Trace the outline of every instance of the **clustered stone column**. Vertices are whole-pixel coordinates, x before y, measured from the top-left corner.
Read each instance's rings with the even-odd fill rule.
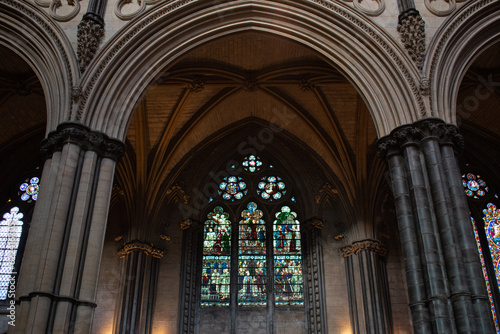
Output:
[[[354,334],[364,333],[377,334],[388,334],[392,333],[392,322],[388,284],[385,262],[385,257],[388,251],[379,241],[370,239],[357,241],[342,248],[341,253],[345,259],[346,273],[351,321],[352,330]]]
[[[118,256],[124,259],[123,266],[124,266],[122,282],[122,293],[121,297],[118,317],[116,322],[117,326],[115,330],[116,333],[126,334],[153,333],[153,320],[155,300],[157,286],[159,263],[164,254],[163,250],[154,246],[152,243],[135,240],[125,244],[118,252]]]
[[[123,143],[80,124],[69,122],[60,124],[56,131],[50,133],[42,144],[42,150],[48,157],[44,165],[39,198],[36,205],[25,251],[16,295],[20,302],[18,317],[14,331],[21,333],[89,333],[94,310],[98,276],[106,226],[108,209],[116,160],[124,153],[125,147]]]
[[[379,150],[388,162],[397,215],[408,286],[410,306],[415,334],[444,333],[494,333],[489,303],[473,233],[455,152],[463,146],[462,140],[457,127],[435,118],[428,118],[394,129],[389,136],[379,139]]]

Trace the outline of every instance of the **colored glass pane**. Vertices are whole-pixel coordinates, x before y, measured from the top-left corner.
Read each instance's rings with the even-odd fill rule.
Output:
[[[18,248],[22,232],[23,221],[21,220],[23,216],[18,207],[13,207],[9,212],[4,214],[3,219],[0,223],[0,297],[1,301],[6,299],[10,281],[14,267]]]
[[[497,333],[500,333],[500,329],[498,323],[498,321],[494,304],[493,299],[490,283],[485,264],[485,261],[477,229],[475,220],[471,217],[471,220],[475,237],[476,242],[481,262],[483,274],[486,283],[490,304],[493,318]]]
[[[476,175],[472,173],[467,173],[462,175],[462,183],[465,189],[466,195],[471,198],[477,199],[481,198],[485,196],[489,189],[485,181],[481,179],[480,175]]]
[[[19,195],[21,199],[22,200],[28,202],[36,201],[37,199],[39,188],[39,178],[35,177],[30,178],[32,179],[27,180],[23,183],[21,185],[19,188]]]
[[[244,170],[252,173],[255,172],[259,171],[261,166],[262,166],[262,161],[261,163],[260,158],[254,155],[249,155],[251,156],[246,157],[242,163]]]
[[[224,177],[222,182],[219,185],[219,195],[221,195],[223,199],[230,201],[238,200],[242,198],[247,194],[248,190],[246,184],[241,177],[231,176],[227,177]]]
[[[302,268],[300,224],[296,218],[297,214],[291,210],[288,206],[283,206],[280,212],[276,213],[276,218],[273,224],[274,278],[274,293],[276,305],[303,305],[303,291]]]
[[[247,205],[247,209],[243,210],[241,214],[241,219],[239,223],[239,246],[238,250],[239,254],[238,285],[238,305],[243,306],[259,306],[266,305],[267,301],[266,292],[266,227],[263,218],[263,212],[257,208],[257,203],[251,202]]]
[[[274,176],[266,176],[261,178],[260,182],[258,184],[257,194],[263,198],[269,201],[277,200],[283,197],[286,193],[286,186],[280,177]]]
[[[229,214],[225,212],[221,206],[216,206],[213,211],[208,214],[204,226],[203,258],[202,265],[202,275],[201,302],[202,306],[229,306],[230,293],[231,235],[231,222],[229,219]]]

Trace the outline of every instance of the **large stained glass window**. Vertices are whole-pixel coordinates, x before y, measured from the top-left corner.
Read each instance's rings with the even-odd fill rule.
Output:
[[[204,234],[202,272],[201,295],[201,302],[203,306],[225,305],[229,305],[230,290],[231,248],[231,222],[228,218],[229,214],[225,212],[221,206],[216,206],[213,211],[208,214],[204,226]]]
[[[220,184],[218,196],[214,197],[211,202],[213,206],[204,223],[201,300],[201,307],[218,307],[233,306],[245,308],[257,307],[304,306],[303,269],[300,224],[295,212],[288,205],[298,203],[292,194],[291,187],[285,185],[286,180],[273,167],[273,175],[266,174],[271,166],[252,154],[242,160],[241,174],[225,176]],[[235,241],[231,244],[231,234]]]

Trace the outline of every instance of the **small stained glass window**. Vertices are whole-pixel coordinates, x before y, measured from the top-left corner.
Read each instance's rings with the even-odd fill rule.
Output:
[[[241,214],[241,219],[239,223],[239,257],[238,261],[239,265],[238,280],[238,306],[264,306],[267,304],[266,283],[266,227],[263,219],[263,212],[257,208],[257,203],[251,202],[247,205],[247,209],[243,210]]]
[[[478,199],[483,197],[488,193],[489,188],[483,179],[481,179],[480,175],[476,175],[472,173],[462,174],[462,183],[465,189],[466,195],[471,198]]]
[[[291,210],[289,206],[283,206],[280,212],[276,213],[276,218],[273,224],[274,276],[274,289],[275,303],[277,306],[284,305],[303,305],[303,295],[302,266],[300,224],[296,218],[297,214]]]
[[[37,177],[32,177],[31,179],[27,179],[19,188],[19,195],[21,199],[22,200],[26,202],[30,203],[37,200],[39,188],[39,178]]]
[[[18,207],[11,207],[10,212],[3,214],[3,219],[0,223],[0,299],[4,301],[7,297],[7,294],[9,290],[10,281],[13,274],[14,267],[18,248],[22,232],[23,222],[22,220],[23,216]]]
[[[252,173],[259,171],[261,166],[262,166],[262,162],[259,157],[258,157],[254,155],[249,155],[251,156],[246,157],[242,163],[244,170],[249,172]]]
[[[264,199],[269,201],[278,200],[282,198],[286,193],[286,186],[280,177],[276,176],[266,176],[261,178],[261,180],[258,184],[257,194]]]
[[[231,222],[229,219],[229,214],[225,212],[221,206],[216,206],[213,211],[208,214],[204,226],[203,258],[202,265],[201,306],[229,306],[230,290],[231,238]]]
[[[219,186],[219,196],[220,194],[224,200],[231,201],[238,200],[242,198],[246,195],[248,191],[247,186],[242,177],[233,176],[229,176],[224,178],[223,179]]]

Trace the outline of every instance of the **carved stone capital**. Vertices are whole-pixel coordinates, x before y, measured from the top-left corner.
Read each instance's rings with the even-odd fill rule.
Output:
[[[437,118],[427,118],[418,121],[410,125],[404,125],[393,130],[390,135],[381,138],[378,142],[378,148],[381,156],[385,158],[389,157],[391,155],[400,153],[402,148],[408,145],[420,145],[421,142],[430,138],[435,138],[440,141],[440,145],[452,145],[458,152],[464,147],[463,138],[459,133],[458,128],[456,125],[446,123],[442,120]]]
[[[378,241],[376,240],[368,239],[354,242],[350,245],[341,248],[340,250],[343,257],[348,257],[354,255],[358,255],[359,252],[364,251],[370,251],[374,252],[379,255],[385,257],[387,254],[387,248]]]
[[[161,259],[164,255],[164,250],[156,247],[151,243],[138,240],[134,240],[125,244],[118,250],[117,255],[121,258],[123,258],[129,254],[133,252],[142,252],[146,254]]]
[[[99,46],[104,35],[104,27],[103,23],[96,20],[91,15],[85,15],[82,20],[78,25],[77,35],[78,43],[77,52],[80,70],[83,73],[86,68],[93,58]]]
[[[191,228],[194,224],[194,222],[190,219],[188,218],[181,220],[179,224],[181,229],[184,230]]]
[[[82,124],[73,122],[66,122],[60,124],[55,131],[50,132],[46,139],[43,140],[41,146],[41,152],[47,156],[51,156],[54,152],[62,150],[65,145],[69,143],[80,145],[83,149],[97,152],[100,156],[112,159],[116,161],[125,153],[125,144],[116,139],[110,138],[105,134],[100,132],[91,130],[86,126]]]
[[[399,20],[397,28],[403,43],[408,53],[419,69],[422,68],[425,55],[425,51],[426,47],[425,42],[425,23],[418,11],[413,8],[399,15]]]

